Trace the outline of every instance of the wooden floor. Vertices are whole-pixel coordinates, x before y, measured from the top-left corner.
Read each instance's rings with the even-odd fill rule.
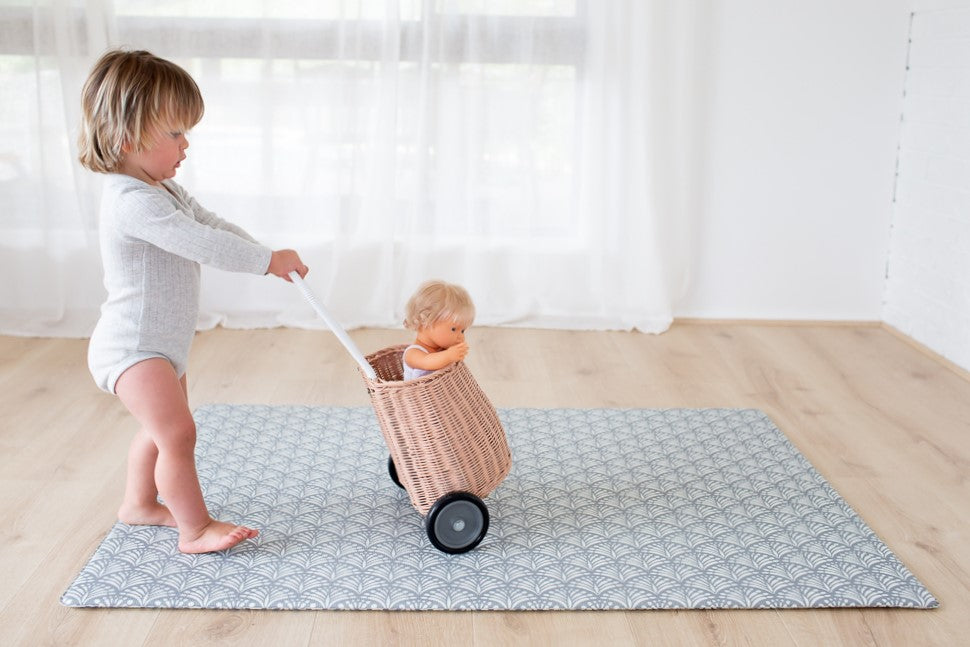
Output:
[[[111,527],[123,487],[126,446],[135,428],[116,398],[98,392],[86,371],[84,340],[0,338],[0,644],[7,645],[466,645],[947,645],[970,643],[970,380],[879,325],[763,325],[732,323],[679,323],[663,335],[472,328],[468,364],[497,407],[756,407],[765,411],[942,604],[936,611],[868,610],[468,613],[89,610],[62,608],[57,599]],[[210,402],[369,405],[367,395],[351,361],[330,333],[292,330],[218,331],[199,333],[192,352],[189,379],[192,406]],[[408,340],[403,331],[364,330],[352,334],[366,351]]]

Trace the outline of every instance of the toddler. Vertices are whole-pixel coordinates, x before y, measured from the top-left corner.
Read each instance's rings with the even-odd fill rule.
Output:
[[[205,107],[198,88],[189,74],[175,64],[144,51],[112,51],[99,58],[82,89],[82,119],[79,142],[79,160],[87,169],[106,174],[100,212],[100,242],[107,298],[89,344],[88,365],[100,389],[116,394],[141,426],[129,448],[126,489],[117,517],[124,523],[174,526],[178,532],[178,547],[181,552],[196,553],[224,550],[259,534],[255,529],[212,519],[206,507],[197,475],[194,456],[196,429],[187,401],[186,364],[197,321],[201,263],[229,271],[276,275],[284,279],[291,270],[305,276],[308,270],[294,250],[272,250],[258,243],[248,233],[201,207],[188,192],[172,180],[186,155],[188,130],[200,121]]]
[[[404,326],[417,332],[415,342],[404,350],[402,359],[404,380],[415,379],[461,360],[467,355],[468,347],[464,335],[466,329],[472,324],[475,314],[474,305],[467,291],[460,286],[433,279],[422,284],[409,300],[406,306]]]

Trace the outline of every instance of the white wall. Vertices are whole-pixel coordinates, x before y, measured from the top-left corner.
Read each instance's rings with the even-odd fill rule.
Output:
[[[894,207],[885,298],[884,321],[963,367],[970,369],[970,0],[943,2],[918,1],[913,18],[900,147],[896,200]]]
[[[698,204],[693,267],[689,290],[674,311],[678,317],[865,320],[881,320],[909,23],[912,0],[714,0],[706,55],[708,90],[699,140],[702,171],[696,188]]]

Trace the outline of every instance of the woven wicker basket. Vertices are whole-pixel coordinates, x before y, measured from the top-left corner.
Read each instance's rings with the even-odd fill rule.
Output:
[[[402,381],[402,354],[407,346],[399,344],[370,354],[366,358],[377,374],[377,379],[364,378],[383,434],[401,482],[418,512],[425,516],[438,498],[451,492],[462,491],[484,498],[498,486],[511,469],[511,457],[505,434],[494,408],[463,362],[459,362],[415,380]]]

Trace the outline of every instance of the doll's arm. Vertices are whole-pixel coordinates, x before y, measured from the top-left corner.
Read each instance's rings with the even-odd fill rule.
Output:
[[[444,350],[431,353],[426,353],[419,349],[413,348],[408,350],[405,354],[405,360],[409,366],[424,370],[435,371],[461,360],[467,355],[468,349],[467,343],[463,342]]]

